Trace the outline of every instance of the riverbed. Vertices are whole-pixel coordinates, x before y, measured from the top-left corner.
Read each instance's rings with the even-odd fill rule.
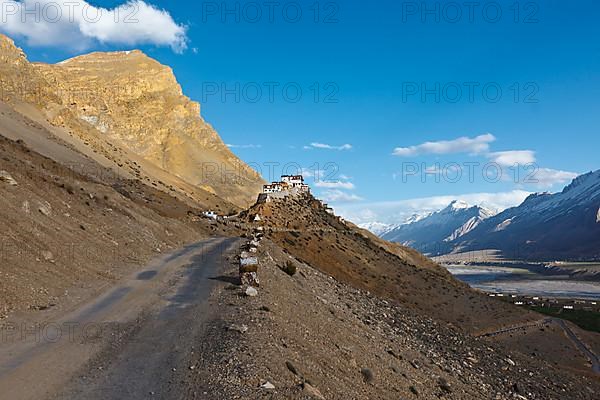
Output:
[[[600,282],[581,281],[573,279],[568,276],[544,275],[520,268],[468,265],[447,265],[445,266],[454,277],[469,284],[471,287],[492,293],[514,294],[524,296],[535,296],[553,298],[600,300]]]

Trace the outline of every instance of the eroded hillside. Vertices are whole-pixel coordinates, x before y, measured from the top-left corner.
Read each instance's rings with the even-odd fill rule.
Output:
[[[88,296],[99,286],[118,279],[132,268],[163,252],[215,233],[207,226],[190,220],[201,211],[190,207],[171,196],[133,180],[120,179],[97,164],[94,175],[81,174],[33,151],[22,141],[15,142],[0,136],[0,205],[0,219],[3,223],[0,238],[0,320],[12,311],[45,309],[56,305],[72,296]]]
[[[259,215],[269,237],[295,257],[342,281],[364,290],[368,290],[382,297],[399,301],[421,312],[471,332],[477,332],[499,325],[531,319],[533,315],[506,304],[489,300],[486,295],[473,291],[465,284],[456,280],[444,269],[412,249],[386,242],[328,213],[321,203],[310,195],[305,197],[293,197],[255,205],[246,216],[251,220]]]
[[[516,339],[507,346],[478,339],[426,314],[339,281],[296,259],[279,246],[264,239],[259,251],[261,284],[256,298],[243,296],[235,285],[219,293],[215,302],[223,306],[218,319],[210,324],[204,337],[199,338],[200,351],[189,352],[181,381],[181,391],[191,396],[199,389],[205,393],[207,399],[241,398],[246,399],[382,399],[533,400],[594,399],[599,388],[597,378],[574,375],[564,369],[564,364],[555,366],[529,354],[519,353],[515,346]],[[298,271],[291,277],[282,268],[292,262]],[[225,278],[234,282],[237,269],[233,265]],[[220,337],[219,346],[211,345],[210,337]]]

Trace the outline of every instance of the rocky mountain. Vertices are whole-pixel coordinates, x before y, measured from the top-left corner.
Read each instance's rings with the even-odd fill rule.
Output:
[[[384,239],[410,246],[430,255],[440,255],[485,250],[499,250],[502,257],[511,259],[545,261],[559,260],[593,260],[600,259],[600,170],[579,176],[559,194],[539,193],[530,195],[521,205],[506,210],[496,215],[491,211],[481,207],[470,207],[464,203],[456,201],[443,210],[432,214],[425,218],[404,224],[388,230],[381,235]]]
[[[54,94],[44,77],[38,72],[34,65],[29,62],[24,52],[14,44],[13,40],[1,34],[0,35],[0,101],[7,102],[24,102],[40,106],[58,101],[58,99]]]
[[[383,239],[409,246],[428,254],[437,254],[449,251],[453,248],[453,243],[473,230],[488,218],[494,215],[493,211],[477,206],[470,206],[466,203],[461,201],[454,201],[444,209],[424,217],[419,217],[388,231],[382,235]]]
[[[24,108],[23,104],[35,106],[52,126],[63,129],[81,139],[97,153],[127,152],[127,160],[136,157],[145,162],[143,168],[150,182],[167,191],[176,192],[196,200],[203,200],[215,195],[241,208],[246,207],[253,201],[263,182],[258,174],[235,156],[223,142],[214,129],[200,116],[200,105],[185,97],[172,71],[139,51],[108,53],[94,53],[77,57],[55,64],[30,63],[23,52],[7,37],[0,35],[0,68],[2,83],[2,100],[10,103],[19,111],[34,119],[40,117],[30,115],[34,110]],[[113,160],[120,168],[125,163]],[[137,171],[130,171],[136,175],[144,175]]]
[[[504,257],[515,259],[553,260],[558,259],[600,259],[600,170],[579,176],[561,192],[553,194],[545,193],[531,195],[518,207],[511,208],[482,222],[473,230],[453,241],[456,251],[469,251],[487,249],[497,249],[502,251]]]
[[[378,236],[382,236],[389,231],[395,228],[396,226],[397,225],[383,223],[381,222],[370,222],[366,223],[360,224],[359,225],[360,228],[365,229]]]

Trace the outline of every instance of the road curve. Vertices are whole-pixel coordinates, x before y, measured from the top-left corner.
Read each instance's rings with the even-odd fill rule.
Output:
[[[557,318],[553,318],[553,321],[561,327],[569,339],[570,339],[580,352],[582,352],[590,361],[592,365],[592,369],[596,375],[600,375],[600,360],[596,354],[591,350],[590,350],[586,344],[581,341],[564,320]]]
[[[537,321],[506,327],[499,330],[478,335],[478,337],[491,337],[523,331],[535,327],[541,327],[550,324],[555,323],[563,330],[567,337],[574,345],[591,363],[593,372],[598,375],[600,375],[600,359],[586,344],[581,341],[564,320],[557,318],[548,317]]]
[[[173,371],[180,355],[179,350],[202,331],[204,324],[212,311],[208,304],[210,294],[227,264],[225,254],[239,242],[237,238],[214,238],[190,245],[154,260],[144,268],[96,298],[63,317],[32,328],[17,327],[8,335],[4,334],[0,346],[0,397],[13,400],[44,399],[145,399],[152,395],[162,399],[181,398],[173,390]]]

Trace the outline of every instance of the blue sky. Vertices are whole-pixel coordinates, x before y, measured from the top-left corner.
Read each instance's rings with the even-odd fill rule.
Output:
[[[600,4],[590,0],[568,2],[555,0],[482,2],[472,10],[460,2],[334,1],[281,1],[272,9],[267,2],[195,2],[151,1],[136,4],[133,24],[81,24],[61,21],[45,25],[41,34],[31,30],[31,22],[2,21],[2,30],[9,33],[34,61],[54,62],[93,50],[107,51],[139,48],[173,69],[187,96],[202,103],[202,114],[241,158],[260,167],[266,179],[271,164],[278,175],[287,164],[289,173],[300,167],[313,176],[318,168],[326,170],[317,181],[309,180],[318,195],[330,201],[341,213],[358,222],[396,222],[411,213],[440,208],[453,197],[498,208],[518,204],[530,191],[559,191],[575,174],[598,169],[600,72]],[[112,8],[123,5],[123,1],[91,1],[91,6]],[[120,17],[130,15],[125,8]]]

